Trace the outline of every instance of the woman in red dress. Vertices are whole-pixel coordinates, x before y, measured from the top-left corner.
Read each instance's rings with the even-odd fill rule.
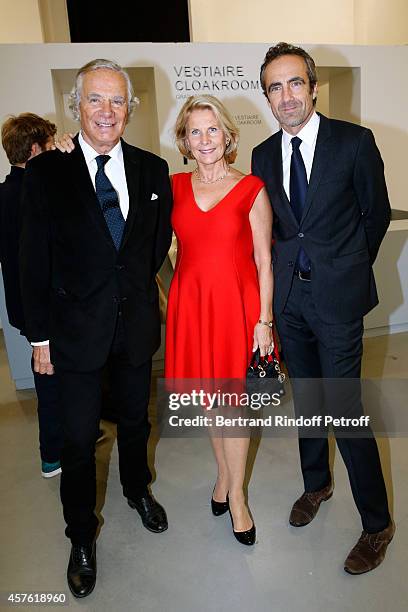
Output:
[[[244,379],[253,351],[259,346],[262,355],[273,349],[272,322],[272,300],[273,284],[271,258],[272,211],[262,180],[252,175],[246,176],[228,165],[235,160],[239,133],[229,113],[217,98],[209,95],[190,97],[180,111],[175,128],[177,146],[183,155],[198,162],[195,172],[173,175],[174,206],[172,221],[178,244],[177,261],[169,295],[166,332],[165,377],[171,379]],[[218,433],[211,440],[218,467],[218,473],[211,501],[213,513],[218,516],[229,510],[235,537],[243,544],[255,544],[255,526],[245,502],[243,486],[250,436],[240,437],[223,436]]]

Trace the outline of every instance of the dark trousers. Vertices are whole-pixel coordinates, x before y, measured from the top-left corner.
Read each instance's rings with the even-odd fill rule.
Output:
[[[94,512],[96,501],[96,484],[95,443],[98,436],[102,391],[102,369],[89,372],[74,372],[63,370],[57,370],[63,417],[64,445],[62,453],[61,496],[65,521],[67,525],[66,534],[74,544],[91,542],[95,537],[98,521]],[[129,359],[125,343],[123,326],[119,315],[118,323],[110,353],[106,364],[109,372],[112,391],[116,399],[118,416],[117,433],[120,478],[125,498],[136,498],[147,491],[148,485],[151,481],[151,474],[147,462],[147,445],[150,429],[147,413],[150,391],[151,359],[138,367],[134,367]]]
[[[58,385],[57,379],[55,375],[45,375],[39,374],[33,371],[34,381],[37,397],[37,407],[39,431],[40,454],[42,461],[50,463],[60,461],[62,445],[62,436],[61,413],[59,404]]]
[[[308,379],[309,405],[313,405],[316,414],[327,414],[339,417],[342,413],[346,416],[355,417],[362,413],[359,379],[361,370],[363,323],[361,319],[345,323],[329,325],[321,320],[316,310],[312,295],[312,282],[306,282],[294,277],[292,286],[284,312],[276,315],[276,322],[288,371],[293,383],[296,415],[304,414],[302,403],[306,395],[299,393],[300,387],[304,393],[306,383],[300,379]],[[353,496],[362,520],[364,530],[373,533],[380,531],[386,527],[390,521],[387,496],[376,442],[370,428],[364,438],[347,436],[343,429],[340,434],[334,427],[337,445],[347,468]],[[306,492],[321,490],[331,481],[327,430],[318,437],[299,437],[300,460]],[[321,379],[321,387],[316,391],[316,379]],[[336,384],[335,379],[351,379],[340,383]]]

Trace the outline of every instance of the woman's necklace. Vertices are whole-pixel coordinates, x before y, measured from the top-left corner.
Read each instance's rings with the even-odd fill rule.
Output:
[[[220,181],[224,179],[229,175],[230,169],[229,165],[227,163],[226,168],[226,173],[222,175],[213,180],[207,180],[205,179],[200,175],[198,167],[195,169],[195,173],[198,181],[205,184],[212,184]]]

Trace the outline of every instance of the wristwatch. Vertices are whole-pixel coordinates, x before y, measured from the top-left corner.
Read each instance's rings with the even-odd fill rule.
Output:
[[[268,326],[270,328],[274,327],[273,326],[273,321],[264,321],[260,319],[258,322],[258,324],[260,324]]]

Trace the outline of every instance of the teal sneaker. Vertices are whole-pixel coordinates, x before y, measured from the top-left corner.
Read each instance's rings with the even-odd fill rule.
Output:
[[[61,473],[61,466],[60,461],[55,462],[51,463],[43,461],[42,462],[42,467],[41,472],[43,477],[46,478],[50,478],[55,476]]]

